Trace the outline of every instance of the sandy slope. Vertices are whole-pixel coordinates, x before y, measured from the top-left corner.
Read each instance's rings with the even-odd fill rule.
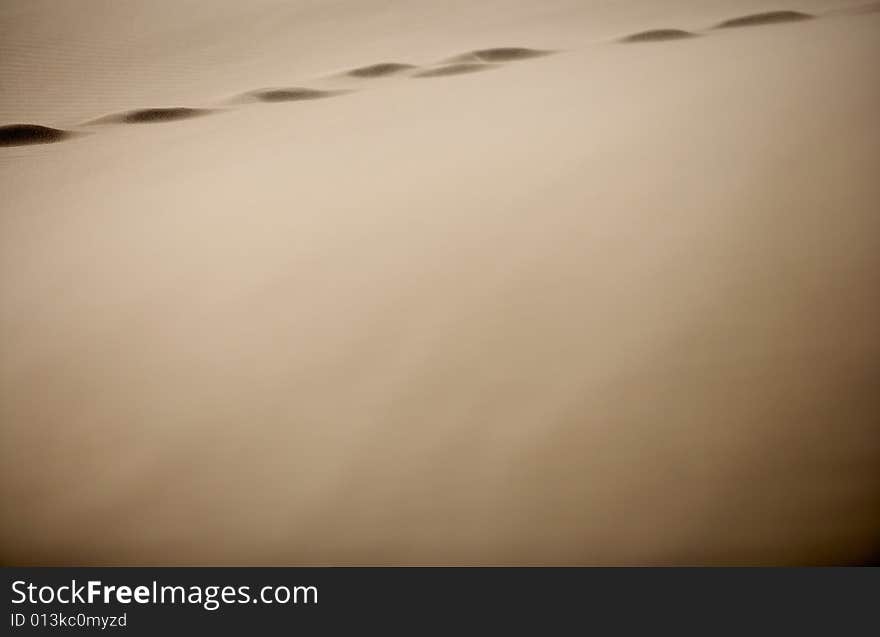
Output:
[[[880,535],[880,407],[875,394],[880,363],[880,87],[874,78],[880,46],[880,11],[839,11],[858,2],[654,1],[330,1],[184,2],[7,0],[0,9],[0,123],[41,124],[77,133],[60,143],[0,147],[0,488],[2,560],[13,563],[822,563],[866,560]],[[556,52],[464,74],[412,78],[453,56],[500,45]],[[713,24],[770,8],[822,14],[817,20],[713,30]],[[174,106],[218,110],[180,121],[125,124],[131,110]],[[288,86],[340,92],[318,99],[265,103],[250,92]],[[622,44],[618,38],[660,27],[687,30],[695,38]],[[384,61],[417,65],[384,78],[350,77],[344,71]]]

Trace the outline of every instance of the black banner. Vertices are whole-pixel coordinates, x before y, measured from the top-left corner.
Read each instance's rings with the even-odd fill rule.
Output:
[[[6,635],[114,632],[129,635],[233,633],[256,630],[261,634],[291,634],[299,630],[328,635],[340,630],[418,632],[439,628],[467,633],[476,630],[526,630],[537,633],[584,633],[599,629],[674,629],[713,630],[723,627],[753,630],[806,628],[839,633],[843,628],[872,625],[880,574],[876,568],[793,569],[418,568],[3,568],[7,604]]]

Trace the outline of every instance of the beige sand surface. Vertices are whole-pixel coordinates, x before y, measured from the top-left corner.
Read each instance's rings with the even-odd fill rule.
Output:
[[[188,564],[525,564],[858,563],[873,557],[880,531],[880,11],[865,2],[722,0],[5,0],[0,6],[0,124],[37,124],[72,133],[57,143],[0,146],[0,559],[3,563]],[[817,18],[713,29],[724,21],[771,10],[804,12]],[[513,46],[550,54],[489,50]],[[389,63],[411,66],[349,71]]]

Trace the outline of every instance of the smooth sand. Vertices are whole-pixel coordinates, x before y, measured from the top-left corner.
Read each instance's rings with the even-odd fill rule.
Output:
[[[40,125],[71,133],[55,143],[0,146],[0,559],[6,564],[531,564],[858,563],[872,558],[880,532],[880,247],[880,13],[863,2],[724,0],[398,0],[289,1],[5,0],[0,7],[0,124]],[[740,26],[712,27],[771,9],[817,15],[813,20],[745,20]]]

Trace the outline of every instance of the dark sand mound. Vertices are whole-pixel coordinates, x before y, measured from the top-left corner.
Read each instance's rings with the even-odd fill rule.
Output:
[[[650,42],[678,40],[696,37],[695,34],[683,30],[675,29],[655,29],[641,32],[621,38],[620,41],[626,43]]]
[[[452,57],[446,62],[461,63],[486,62],[494,63],[507,62],[529,59],[549,55],[554,51],[539,50],[520,47],[501,47],[497,48],[490,48],[471,51]]]
[[[452,64],[423,71],[414,75],[415,78],[425,78],[447,76],[471,73],[489,70],[497,66],[492,64],[472,63],[460,63],[458,64]]]
[[[795,11],[774,11],[748,15],[728,20],[719,24],[714,28],[727,28],[753,26],[791,22],[809,20],[816,16]]]
[[[551,51],[540,50],[517,47],[503,47],[499,48],[492,48],[473,51],[472,54],[481,60],[488,62],[505,62],[521,60],[550,55]]]
[[[267,89],[250,92],[246,95],[264,102],[278,102],[301,101],[320,99],[326,98],[341,94],[347,93],[349,91],[329,91],[297,87],[292,88],[272,89]]]
[[[210,109],[201,109],[181,107],[174,107],[170,108],[158,108],[140,109],[111,115],[95,120],[95,123],[127,123],[131,124],[148,123],[156,123],[188,119],[206,115],[214,112]]]
[[[416,68],[414,65],[399,63],[380,63],[349,70],[345,75],[361,78],[366,78],[381,77],[398,74]]]
[[[13,146],[52,143],[64,140],[73,134],[68,131],[38,125],[24,124],[14,124],[12,125],[0,126],[0,146]]]

